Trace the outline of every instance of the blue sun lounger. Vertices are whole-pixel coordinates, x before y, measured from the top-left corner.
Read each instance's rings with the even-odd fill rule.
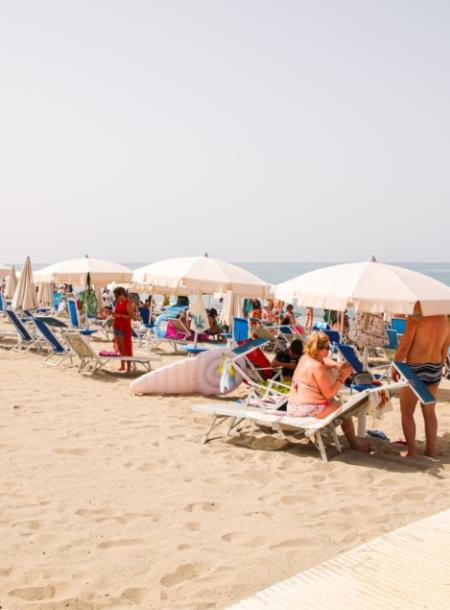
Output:
[[[18,338],[18,343],[11,349],[24,349],[28,350],[34,348],[41,348],[43,341],[39,338],[37,338],[30,333],[28,329],[22,321],[12,309],[6,309],[5,312],[11,322],[15,328]]]
[[[54,363],[49,361],[55,356],[59,357],[59,361],[55,364],[57,365],[61,364],[66,358],[69,358],[72,364],[72,357],[70,349],[63,346],[62,344],[56,336],[41,318],[35,316],[32,320],[39,332],[50,349],[49,355],[45,358],[44,363],[53,365]]]
[[[80,322],[78,312],[77,304],[75,300],[69,298],[67,301],[70,320],[72,327],[77,330],[83,335],[89,336],[98,331],[96,330],[92,330],[88,328],[83,328]]]

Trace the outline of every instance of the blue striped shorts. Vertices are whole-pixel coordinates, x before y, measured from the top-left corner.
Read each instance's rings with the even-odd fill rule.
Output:
[[[429,385],[437,384],[441,381],[442,375],[443,363],[419,363],[417,364],[408,364],[411,369],[424,384]]]

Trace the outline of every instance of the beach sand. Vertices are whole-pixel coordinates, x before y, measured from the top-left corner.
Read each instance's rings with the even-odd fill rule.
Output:
[[[407,461],[399,457],[399,447],[376,441],[377,455],[367,456],[348,451],[327,463],[322,462],[316,449],[303,443],[295,445],[264,431],[202,445],[200,440],[208,419],[190,412],[192,403],[212,400],[196,396],[132,397],[127,389],[131,378],[104,372],[92,377],[77,374],[74,368],[44,366],[40,354],[0,351],[1,453],[0,558],[0,605],[4,610],[191,609],[221,608],[380,534],[450,507],[450,381],[443,384],[438,408],[440,464],[422,458]],[[402,437],[397,400],[393,400],[395,410],[375,425],[394,439]],[[418,416],[418,438],[423,440],[423,423]],[[161,363],[167,363],[177,356],[163,356]]]

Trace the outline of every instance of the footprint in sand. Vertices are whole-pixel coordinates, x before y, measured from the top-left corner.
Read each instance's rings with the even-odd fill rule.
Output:
[[[276,544],[270,546],[270,549],[283,548],[294,548],[303,546],[307,545],[311,541],[307,541],[306,539],[299,538],[297,539],[288,539],[280,542]]]
[[[213,512],[218,511],[220,507],[217,503],[213,502],[194,502],[184,507],[183,510],[187,512],[192,512],[195,510],[200,510],[204,512]]]
[[[97,545],[97,548],[102,549],[114,547],[127,546],[142,544],[145,542],[141,539],[124,539],[120,540],[105,541]]]
[[[163,586],[168,587],[172,587],[177,585],[185,581],[190,580],[198,576],[202,568],[202,564],[198,563],[191,563],[179,565],[175,571],[167,574],[162,577],[160,581]]]
[[[285,495],[280,498],[282,504],[289,506],[302,503],[303,499],[302,496],[298,495]]]
[[[200,530],[202,524],[194,522],[190,522],[186,524],[186,526],[187,528],[192,531],[196,531]]]
[[[55,595],[55,587],[51,585],[40,587],[24,587],[16,589],[9,591],[9,595],[13,597],[18,597],[25,600],[34,601],[49,599],[53,598]]]
[[[138,467],[138,469],[139,471],[148,472],[155,470],[156,467],[155,464],[149,463],[145,463]]]
[[[82,448],[64,449],[66,448],[55,448],[57,449],[53,449],[53,452],[57,454],[79,455],[84,455],[90,452],[86,449]]]
[[[177,550],[180,551],[186,550],[190,548],[190,545],[188,544],[180,544],[177,546]]]
[[[135,604],[141,603],[147,594],[149,590],[142,588],[128,588],[123,591],[119,597],[118,601],[126,601],[131,602]]]
[[[105,515],[109,513],[110,513],[109,509],[104,509],[98,508],[100,509],[79,509],[75,511],[75,514],[79,516],[88,516]]]

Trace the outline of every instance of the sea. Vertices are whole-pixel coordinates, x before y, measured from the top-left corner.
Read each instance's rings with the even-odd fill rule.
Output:
[[[276,284],[293,278],[301,274],[321,268],[337,264],[337,262],[285,262],[281,263],[263,262],[242,262],[236,261],[235,264],[253,273],[265,281],[271,284]],[[450,286],[450,262],[430,262],[426,263],[410,262],[392,262],[391,264],[407,268],[424,274],[430,276],[439,281]],[[134,270],[150,263],[148,262],[127,262],[121,263]],[[41,263],[35,264],[33,261],[33,269],[38,270],[52,263]],[[20,270],[22,265],[20,264],[15,264],[16,270]]]

